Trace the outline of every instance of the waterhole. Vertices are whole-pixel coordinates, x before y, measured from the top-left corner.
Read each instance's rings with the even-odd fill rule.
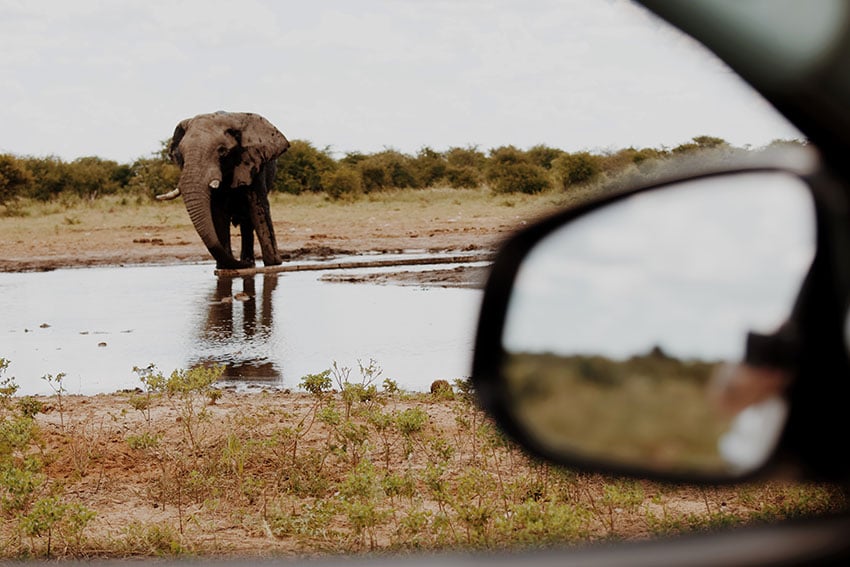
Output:
[[[237,388],[296,388],[303,376],[336,366],[351,369],[350,380],[359,379],[359,365],[373,362],[382,370],[377,386],[385,377],[394,380],[402,389],[426,391],[433,380],[463,378],[469,375],[473,337],[481,292],[477,289],[414,285],[331,282],[322,280],[323,270],[237,277],[215,276],[211,264],[71,269],[40,273],[1,273],[0,278],[0,355],[11,362],[4,376],[14,378],[22,394],[51,394],[52,388],[44,376],[64,373],[63,386],[68,392],[88,395],[138,387],[141,381],[133,368],[154,365],[165,373],[199,365],[219,364],[225,366],[223,381]],[[395,268],[358,269],[357,273],[399,270]],[[411,269],[428,270],[427,265]]]

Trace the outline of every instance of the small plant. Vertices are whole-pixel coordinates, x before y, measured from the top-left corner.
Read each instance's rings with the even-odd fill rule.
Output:
[[[428,416],[426,412],[418,407],[402,410],[396,417],[396,423],[399,430],[404,436],[408,437],[423,430],[428,421]]]
[[[60,425],[64,430],[65,426],[63,400],[63,395],[67,392],[64,386],[63,381],[65,377],[65,373],[58,373],[56,376],[49,374],[42,377],[42,380],[46,381],[54,393],[60,417]]]
[[[209,405],[215,405],[219,399],[221,399],[223,392],[222,390],[214,388],[210,388],[207,392],[207,396]]]
[[[380,480],[372,463],[367,459],[362,459],[343,481],[339,488],[342,510],[346,515],[356,535],[365,538],[368,534],[370,549],[376,549],[376,536],[375,529],[389,517],[388,512],[380,509],[379,505],[383,492]]]
[[[33,458],[23,458],[13,459],[5,458],[0,466],[0,510],[6,513],[16,514],[28,509],[35,497],[37,491],[44,485],[46,478],[41,472],[41,463]]]
[[[21,415],[26,418],[32,418],[39,413],[44,412],[44,403],[33,397],[27,396],[19,399],[17,402],[17,408]]]
[[[4,407],[8,406],[8,403],[13,397],[19,388],[13,377],[8,377],[4,376],[10,362],[0,356],[0,404]]]
[[[315,396],[320,397],[329,392],[332,386],[332,382],[330,376],[332,370],[328,369],[316,374],[309,374],[301,378],[299,385],[299,387],[314,395]]]
[[[139,394],[135,393],[131,394],[128,401],[130,405],[133,409],[142,413],[149,428],[152,416],[151,412],[154,400],[162,395],[165,389],[166,378],[156,369],[155,364],[149,364],[146,368],[134,367],[132,372],[136,373],[144,387],[143,393]]]
[[[644,492],[640,484],[636,481],[621,479],[620,480],[614,479],[604,485],[601,502],[604,508],[600,519],[607,527],[610,533],[614,532],[616,519],[621,513],[633,510],[642,504],[645,499]]]
[[[20,524],[22,532],[30,538],[45,538],[45,556],[49,558],[52,556],[52,548],[54,535],[61,534],[67,539],[66,544],[73,543],[78,547],[82,546],[84,528],[95,517],[95,513],[84,506],[67,504],[57,497],[51,496],[36,502],[28,513],[21,517]]]
[[[168,524],[162,523],[155,523],[145,524],[138,522],[131,522],[122,532],[123,540],[119,544],[125,549],[125,553],[129,553],[146,556],[167,556],[182,555],[188,552],[180,540],[180,534]]]
[[[280,506],[275,506],[267,513],[266,518],[272,532],[276,537],[295,536],[301,536],[311,538],[324,538],[335,535],[328,527],[336,512],[336,503],[329,500],[318,500],[311,503],[306,503],[299,511],[283,510]]]
[[[346,410],[345,415],[346,420],[350,419],[352,407],[356,404],[375,401],[378,396],[377,388],[374,383],[380,378],[383,369],[371,358],[365,366],[359,359],[358,364],[360,376],[360,382],[350,382],[351,368],[338,365],[335,360],[330,371],[339,390]]]
[[[471,402],[474,390],[472,380],[468,377],[465,378],[458,378],[453,381],[454,387],[459,393],[463,399]]]
[[[136,435],[131,435],[127,436],[126,440],[130,448],[136,450],[141,450],[155,448],[160,444],[161,439],[161,435],[146,432]]]
[[[143,369],[134,368],[146,389],[146,395],[131,397],[130,402],[135,409],[142,411],[149,423],[150,420],[150,402],[154,396],[164,396],[179,414],[179,421],[186,435],[186,439],[193,450],[198,449],[200,424],[208,417],[203,398],[209,399],[213,389],[212,385],[220,378],[224,371],[224,366],[210,367],[198,367],[188,370],[174,370],[167,379],[153,364]]]
[[[384,378],[382,385],[383,392],[387,394],[392,395],[401,391],[397,382],[389,378]]]

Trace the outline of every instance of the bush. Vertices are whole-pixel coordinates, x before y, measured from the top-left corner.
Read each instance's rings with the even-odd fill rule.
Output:
[[[446,173],[446,182],[453,188],[476,188],[480,186],[482,178],[480,172],[476,169],[469,166],[448,166]]]
[[[132,175],[127,188],[132,192],[146,195],[152,198],[158,195],[171,191],[176,188],[180,177],[180,169],[166,157],[158,155],[148,158],[141,158],[135,161],[131,167]]]
[[[684,143],[672,149],[672,154],[682,154],[707,149],[715,149],[728,147],[729,145],[726,141],[721,138],[703,135],[694,137],[691,142]]]
[[[322,183],[328,196],[332,199],[339,199],[345,196],[355,196],[363,193],[363,183],[359,172],[349,166],[344,166],[332,171],[325,173],[322,178]]]
[[[447,183],[454,188],[477,188],[482,184],[487,164],[487,157],[473,145],[465,148],[455,147],[451,148],[444,154],[447,165],[445,176]]]
[[[557,148],[553,148],[543,145],[536,145],[529,149],[526,153],[529,160],[534,164],[544,168],[545,169],[550,170],[554,161],[566,152]]]
[[[299,194],[303,192],[318,192],[323,190],[322,181],[322,176],[336,168],[337,164],[329,154],[327,149],[321,150],[314,148],[310,142],[302,140],[293,140],[288,150],[277,159],[277,171],[274,186],[275,190],[293,194]]]
[[[81,197],[93,198],[100,194],[113,194],[124,188],[130,177],[130,166],[121,165],[114,161],[102,159],[94,156],[77,158],[66,166],[66,189]]]
[[[394,150],[386,150],[368,156],[357,164],[363,183],[363,189],[367,193],[388,188],[400,188],[419,187],[413,161],[410,157]]]
[[[421,187],[432,187],[438,185],[446,176],[448,165],[444,155],[428,147],[424,147],[419,151],[412,164],[417,180],[417,185]]]
[[[562,188],[566,189],[573,185],[579,185],[588,183],[596,179],[601,171],[601,157],[585,152],[579,153],[571,154],[566,153],[556,159],[553,163],[553,168]]]
[[[485,170],[487,162],[487,158],[484,153],[480,151],[474,146],[470,146],[465,148],[455,147],[449,149],[445,154],[447,164],[451,167],[469,167],[481,173]]]
[[[0,205],[4,204],[8,201],[22,194],[33,182],[33,176],[17,158],[8,154],[0,154]]]
[[[368,156],[360,152],[348,152],[344,157],[339,160],[340,165],[346,165],[354,167],[356,166],[361,162],[365,160]]]
[[[27,170],[31,172],[34,181],[27,191],[27,196],[43,201],[47,201],[56,196],[66,189],[67,185],[66,179],[67,171],[67,166],[60,158],[53,156],[45,157],[31,157],[23,158],[23,162]]]
[[[525,153],[512,146],[508,146],[491,150],[490,161],[487,170],[487,180],[495,193],[507,193],[520,192],[528,194],[538,193],[550,187],[551,183],[545,169],[532,163]]]

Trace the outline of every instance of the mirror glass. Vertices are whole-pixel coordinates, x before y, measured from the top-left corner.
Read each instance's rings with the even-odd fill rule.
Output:
[[[783,396],[784,372],[772,368],[741,372],[747,332],[772,333],[786,319],[815,252],[814,207],[804,182],[788,173],[754,172],[691,180],[625,198],[561,226],[542,239],[522,262],[509,303],[502,340],[505,353],[502,371],[516,421],[539,445],[567,457],[661,472],[738,476],[762,465],[775,446],[787,413]],[[734,385],[751,393],[743,403],[726,404],[723,392]]]

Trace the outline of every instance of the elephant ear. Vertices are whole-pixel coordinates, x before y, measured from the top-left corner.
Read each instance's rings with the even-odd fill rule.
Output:
[[[181,168],[183,167],[183,156],[179,149],[179,145],[187,130],[189,125],[190,119],[185,119],[179,123],[175,129],[169,148],[168,153],[171,160]]]
[[[256,175],[265,164],[274,160],[288,148],[290,144],[283,134],[266,119],[258,115],[250,113],[245,113],[240,116],[238,131],[242,150],[240,163],[234,169],[232,187],[250,185]]]

